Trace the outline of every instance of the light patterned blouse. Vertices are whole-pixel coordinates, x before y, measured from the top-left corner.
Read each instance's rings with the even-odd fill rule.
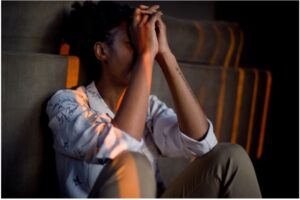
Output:
[[[149,98],[148,109],[142,141],[137,140],[124,131],[112,125],[111,122],[115,115],[109,108],[99,93],[93,81],[87,87],[81,86],[74,90],[66,89],[60,90],[55,93],[49,101],[47,105],[47,113],[49,117],[49,127],[51,128],[54,138],[54,147],[56,154],[56,165],[61,192],[64,197],[78,197],[83,198],[87,197],[93,186],[97,177],[105,165],[106,161],[114,158],[123,151],[130,151],[142,153],[148,158],[153,168],[157,173],[157,177],[159,177],[156,163],[158,156],[175,157],[182,157],[201,156],[211,150],[217,143],[212,124],[208,119],[209,129],[204,138],[200,141],[190,138],[180,131],[178,124],[176,113],[164,103],[152,94]]]

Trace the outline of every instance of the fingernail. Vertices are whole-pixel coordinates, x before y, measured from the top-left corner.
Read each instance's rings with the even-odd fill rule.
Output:
[[[147,8],[149,8],[149,6],[144,5],[140,5],[140,7]]]

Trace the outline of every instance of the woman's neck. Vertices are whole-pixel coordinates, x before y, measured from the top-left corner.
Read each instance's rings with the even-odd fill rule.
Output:
[[[118,86],[116,85],[104,76],[104,77],[99,80],[100,81],[95,82],[96,87],[98,91],[102,97],[105,102],[113,113],[116,113],[118,110],[122,101],[127,87],[122,86]]]

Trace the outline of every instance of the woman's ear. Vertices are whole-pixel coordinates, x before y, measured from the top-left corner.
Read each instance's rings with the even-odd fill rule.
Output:
[[[96,42],[94,45],[94,52],[97,59],[101,61],[105,62],[107,58],[107,46],[102,42]]]

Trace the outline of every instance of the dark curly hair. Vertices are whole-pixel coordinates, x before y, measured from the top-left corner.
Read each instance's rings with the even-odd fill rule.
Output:
[[[84,66],[85,71],[88,81],[94,80],[97,81],[100,77],[101,69],[100,65],[102,64],[98,61],[94,54],[94,45],[96,41],[107,42],[109,45],[113,43],[113,35],[111,35],[109,31],[121,24],[121,22],[126,22],[130,25],[132,21],[132,16],[135,9],[127,5],[123,5],[117,2],[103,1],[95,2],[87,1],[83,3],[76,2],[72,5],[72,9],[65,22],[63,33],[63,41],[70,45],[70,54],[80,56],[81,65]]]

